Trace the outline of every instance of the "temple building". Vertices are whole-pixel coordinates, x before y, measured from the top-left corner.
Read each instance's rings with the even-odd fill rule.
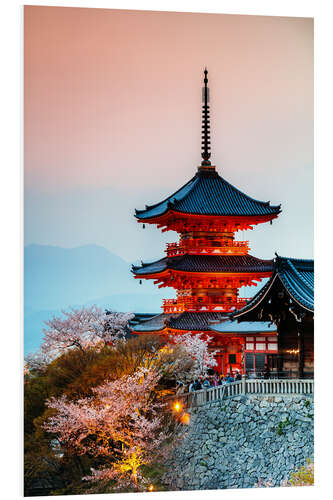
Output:
[[[132,333],[137,334],[154,333],[164,335],[172,335],[187,332],[208,334],[212,337],[211,348],[217,352],[218,371],[226,373],[230,366],[244,371],[244,349],[246,336],[260,336],[267,349],[273,346],[277,349],[277,334],[275,326],[266,324],[248,326],[246,332],[239,334],[231,324],[228,314],[242,309],[247,306],[247,299],[239,297],[239,289],[245,286],[256,286],[262,279],[271,277],[273,269],[273,260],[264,260],[249,254],[249,241],[236,241],[235,236],[238,231],[252,229],[256,225],[267,222],[272,222],[281,213],[280,205],[274,207],[268,202],[258,201],[243,193],[219,175],[215,166],[210,163],[210,131],[208,73],[205,69],[204,78],[202,116],[202,161],[195,175],[183,186],[164,200],[143,210],[135,210],[135,216],[140,224],[154,224],[163,231],[176,231],[179,235],[179,241],[167,244],[166,256],[154,262],[144,263],[140,266],[132,266],[132,272],[137,280],[150,279],[160,287],[173,287],[176,292],[176,298],[164,300],[161,314],[144,316],[137,316],[132,325]]]
[[[261,359],[259,355],[258,344],[262,340],[256,335],[245,334],[245,370],[250,372],[256,369],[256,359],[259,360],[260,365],[264,362],[269,362],[271,369],[288,377],[312,378],[314,374],[314,261],[276,256],[272,276],[263,288],[240,310],[236,311],[230,315],[236,321],[232,321],[234,328],[244,331],[249,323],[258,324],[268,321],[277,327],[278,351],[275,356],[267,357],[268,350],[264,359],[265,354],[261,350]],[[227,324],[222,323],[214,326],[217,331],[225,329]]]

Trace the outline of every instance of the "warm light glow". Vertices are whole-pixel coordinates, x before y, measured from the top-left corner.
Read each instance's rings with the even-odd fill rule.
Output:
[[[176,401],[178,402],[175,402],[173,406],[173,410],[178,413],[182,410],[182,406],[180,402]]]
[[[150,486],[149,484],[148,491],[152,492],[154,490],[154,486],[151,484]]]
[[[290,354],[295,355],[299,353],[299,349],[292,349],[284,351],[288,354]]]
[[[184,413],[181,417],[181,423],[185,425],[189,425],[190,421],[190,415],[188,413]]]
[[[110,405],[108,404],[104,407],[107,409],[111,408],[110,407]]]
[[[173,348],[169,348],[168,346],[165,346],[161,348],[160,351],[161,352],[168,354],[172,354],[173,352]]]

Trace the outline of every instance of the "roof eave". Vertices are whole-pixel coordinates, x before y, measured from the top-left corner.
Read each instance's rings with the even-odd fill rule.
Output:
[[[148,212],[146,210],[138,211],[137,209],[134,215],[138,222],[147,223],[156,223],[157,219],[161,218],[165,218],[168,214],[175,213],[178,215],[189,217],[193,216],[196,217],[213,217],[221,218],[249,219],[266,219],[262,222],[268,222],[277,218],[281,211],[281,210],[274,212],[266,214],[231,214],[223,215],[215,213],[204,214],[195,212],[185,212],[177,209],[176,205],[173,206],[168,208],[162,212],[152,216],[143,217],[141,216]]]

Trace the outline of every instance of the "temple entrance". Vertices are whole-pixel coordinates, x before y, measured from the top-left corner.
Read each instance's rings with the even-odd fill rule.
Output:
[[[224,367],[223,374],[225,375],[231,371],[235,371],[236,369],[240,370],[241,373],[242,371],[241,352],[236,352],[238,353],[228,353],[224,354]]]
[[[225,351],[223,357],[223,374],[225,375],[231,371],[235,371],[237,368],[241,373],[243,372],[242,355],[242,346],[239,342],[233,341],[229,341],[231,342],[225,345]]]

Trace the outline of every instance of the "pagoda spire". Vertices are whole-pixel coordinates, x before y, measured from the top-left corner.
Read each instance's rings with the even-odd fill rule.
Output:
[[[209,106],[209,89],[207,85],[208,84],[208,80],[207,76],[208,72],[207,68],[205,68],[204,73],[204,86],[202,89],[202,100],[203,104],[202,109],[202,140],[201,144],[202,154],[201,152],[202,159],[201,166],[211,166],[210,157],[211,156],[210,149],[211,149],[210,144],[210,129]]]

